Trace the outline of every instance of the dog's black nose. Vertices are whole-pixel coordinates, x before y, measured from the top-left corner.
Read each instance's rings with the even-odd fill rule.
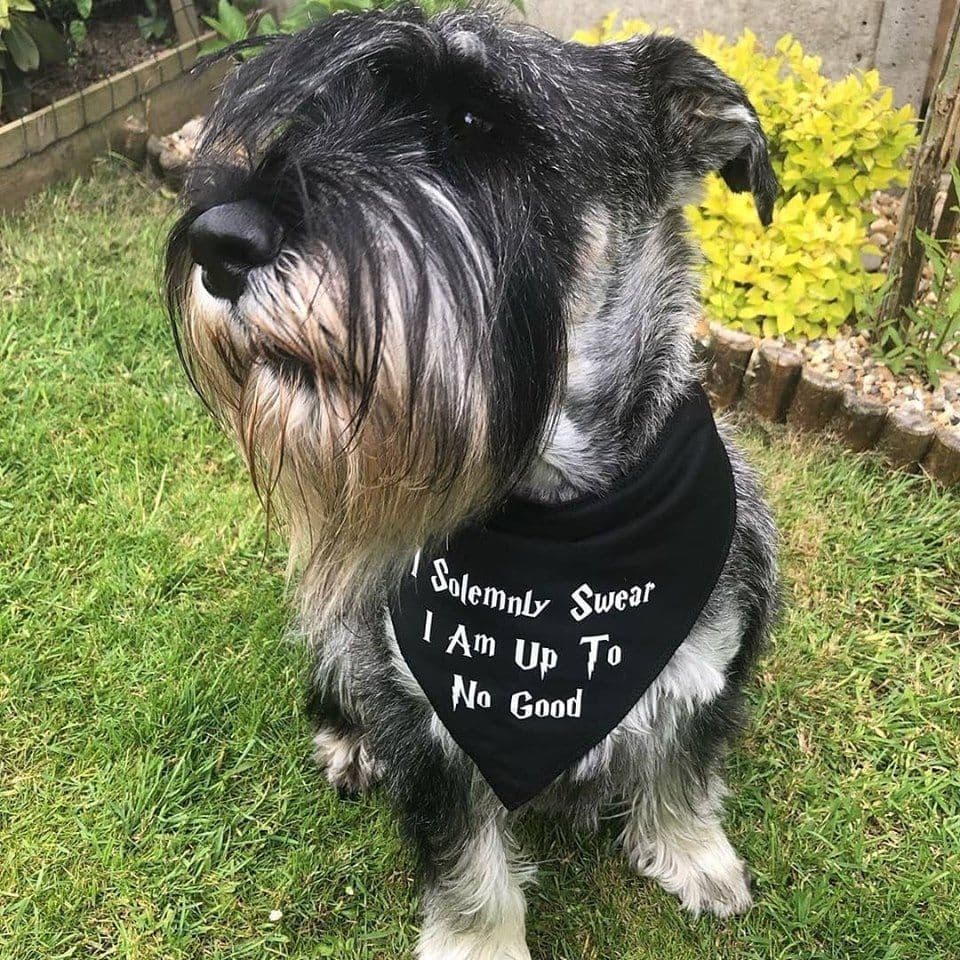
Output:
[[[202,267],[202,282],[211,295],[235,302],[243,292],[247,274],[252,268],[269,263],[278,255],[283,237],[281,225],[266,207],[252,199],[215,206],[201,214],[189,228],[190,249],[193,260]]]

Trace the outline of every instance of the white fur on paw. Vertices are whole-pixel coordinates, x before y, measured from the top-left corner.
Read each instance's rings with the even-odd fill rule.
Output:
[[[722,918],[744,913],[753,905],[750,871],[736,853],[724,834],[718,830],[716,835],[704,839],[701,844],[679,849],[657,844],[632,858],[635,869],[643,875],[656,879],[666,891],[678,896],[683,907],[696,917],[706,913]]]
[[[379,770],[377,765],[370,757],[362,737],[339,734],[328,728],[321,728],[313,738],[314,746],[313,757],[318,766],[325,771],[328,782],[339,791],[352,794],[368,789],[379,779]]]
[[[532,960],[522,932],[517,932],[512,928],[493,929],[480,932],[455,932],[436,922],[426,924],[421,933],[416,952],[417,960]]]

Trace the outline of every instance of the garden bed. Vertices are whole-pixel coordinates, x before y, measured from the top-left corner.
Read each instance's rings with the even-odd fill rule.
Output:
[[[748,411],[770,422],[786,424],[793,429],[832,435],[854,453],[876,449],[892,467],[914,471],[921,470],[947,486],[960,486],[960,428],[951,422],[945,425],[920,407],[885,400],[863,388],[863,373],[853,377],[836,375],[836,371],[824,369],[798,351],[773,340],[760,340],[715,324],[703,324],[697,335],[698,348],[704,361],[706,385],[715,407],[727,410],[741,403]]]
[[[834,378],[868,396],[881,401],[891,408],[929,417],[935,425],[950,428],[960,426],[960,370],[955,368],[942,374],[936,386],[928,383],[919,375],[907,370],[895,374],[876,354],[871,331],[845,329],[836,338],[793,342],[780,337],[775,342],[796,351],[812,369]]]
[[[97,21],[89,24],[87,37],[74,62],[57,64],[49,68],[32,83],[33,110],[39,110],[73,93],[122,71],[132,68],[158,55],[171,46],[171,42],[149,42],[142,37],[135,21],[128,19],[112,21]],[[9,121],[17,118],[0,114],[3,120]]]
[[[143,162],[148,133],[166,133],[211,104],[214,90],[228,68],[225,63],[195,76],[190,73],[203,43],[213,36],[208,33],[158,53],[146,61],[86,87],[38,111],[0,127],[0,210],[14,210],[39,189],[62,178],[83,173],[96,157],[110,150],[125,154],[136,162]]]
[[[806,369],[836,381],[868,399],[882,402],[892,415],[901,415],[927,421],[935,428],[950,430],[960,427],[960,354],[955,352],[946,355],[951,364],[932,384],[913,369],[894,370],[884,362],[875,337],[868,328],[847,326],[832,338],[771,338],[771,342],[798,353]],[[886,274],[902,210],[903,196],[878,190],[866,205],[873,218],[868,227],[869,242],[881,252],[863,256],[869,270]],[[929,262],[923,266],[917,298],[931,307],[938,302],[931,286],[933,267]],[[942,189],[937,198],[938,210],[945,201],[947,189]],[[955,250],[950,256],[955,260],[958,254]]]
[[[20,76],[29,79],[29,98],[35,110],[11,119],[8,114],[23,106],[24,87],[19,88],[19,100],[4,96],[0,130],[0,212],[18,209],[27,197],[54,181],[85,172],[95,157],[111,150],[125,154],[138,163],[144,160],[147,135],[177,128],[191,116],[209,106],[214,88],[225,74],[225,64],[193,77],[191,70],[204,43],[213,38],[212,32],[201,33],[193,0],[161,0],[157,6],[147,5],[160,38],[151,39],[151,18],[139,7],[122,0],[111,5],[104,19],[89,19],[81,24],[85,37],[70,48],[73,52],[68,62],[41,61],[39,69]],[[64,31],[72,2],[62,10],[49,8],[58,18],[50,22]],[[40,23],[51,34],[50,24]]]

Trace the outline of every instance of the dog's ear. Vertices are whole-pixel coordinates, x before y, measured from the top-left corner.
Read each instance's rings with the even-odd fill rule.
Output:
[[[677,38],[653,35],[636,41],[635,55],[642,88],[650,98],[654,116],[662,121],[662,136],[680,169],[702,176],[717,170],[730,188],[736,192],[752,191],[761,223],[769,225],[779,185],[770,162],[766,139],[756,113],[741,86],[725,74],[713,61],[697,52],[691,44]]]

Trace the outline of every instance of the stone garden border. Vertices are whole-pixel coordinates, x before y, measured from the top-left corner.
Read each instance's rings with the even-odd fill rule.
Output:
[[[27,198],[52,182],[86,172],[95,158],[112,149],[138,162],[143,162],[148,134],[169,132],[210,106],[214,90],[230,67],[227,63],[219,64],[198,75],[190,75],[201,45],[214,35],[210,32],[200,33],[192,0],[173,0],[174,22],[180,43],[146,61],[89,86],[42,109],[0,127],[0,212],[11,212],[21,207]]]
[[[875,450],[894,468],[925,472],[947,486],[960,487],[960,430],[937,428],[923,417],[893,408],[805,365],[797,351],[710,323],[709,335],[697,340],[698,353],[705,369],[705,387],[716,410],[742,406],[758,417],[797,430],[830,434],[852,452]]]

